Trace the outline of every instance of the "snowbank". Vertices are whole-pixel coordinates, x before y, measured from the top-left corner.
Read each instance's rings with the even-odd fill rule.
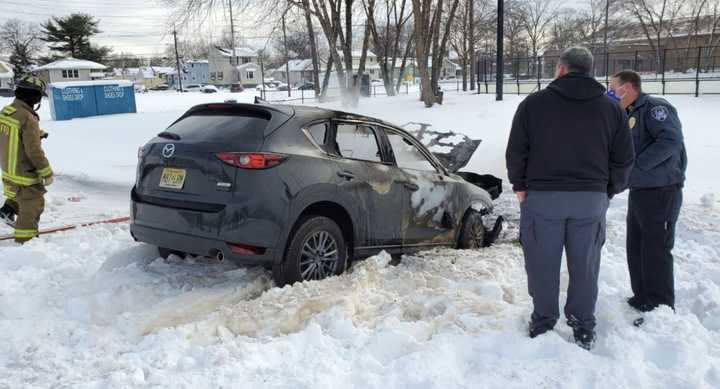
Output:
[[[495,247],[476,251],[436,250],[404,258],[399,266],[390,266],[387,254],[357,264],[345,276],[276,289],[267,270],[237,267],[204,259],[159,259],[153,248],[131,241],[127,225],[96,226],[44,237],[21,247],[4,241],[0,247],[0,388],[32,387],[117,388],[137,387],[390,388],[720,388],[720,209],[717,205],[720,136],[711,123],[720,98],[671,97],[683,120],[690,163],[686,193],[690,195],[677,226],[676,259],[677,313],[664,309],[648,314],[642,329],[631,325],[638,316],[623,301],[630,295],[624,248],[627,195],[614,198],[608,216],[608,238],[601,268],[597,347],[590,353],[569,342],[571,331],[563,322],[552,332],[533,340],[524,335],[531,307],[517,234],[518,206],[508,187],[498,203],[498,211],[506,216],[508,226]],[[51,134],[45,145],[59,177],[49,191],[44,226],[126,215],[129,189],[133,182],[137,147],[163,129],[192,104],[230,98],[251,102],[255,91],[238,94],[150,93],[138,96],[138,114],[99,117],[60,122],[43,120],[40,125]],[[411,121],[426,122],[483,140],[467,169],[504,176],[504,149],[514,109],[522,97],[510,96],[498,104],[488,96],[450,94],[444,105],[425,110],[414,96],[363,100],[358,111],[400,124]],[[567,286],[567,274],[563,269],[561,290]]]

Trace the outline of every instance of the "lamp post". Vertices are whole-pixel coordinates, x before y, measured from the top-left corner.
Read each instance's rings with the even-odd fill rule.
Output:
[[[503,36],[504,34],[503,29],[504,25],[503,21],[504,11],[504,0],[498,0],[497,11],[497,55],[496,62],[497,60],[496,73],[496,101],[503,101],[503,83],[504,73],[503,69],[504,65],[503,56]]]

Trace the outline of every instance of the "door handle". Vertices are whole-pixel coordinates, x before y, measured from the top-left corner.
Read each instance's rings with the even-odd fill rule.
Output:
[[[355,178],[355,175],[350,172],[346,171],[340,171],[336,174],[340,177],[344,178],[349,181]]]
[[[412,191],[416,191],[420,188],[419,187],[417,184],[409,182],[403,182],[403,185],[408,189]]]

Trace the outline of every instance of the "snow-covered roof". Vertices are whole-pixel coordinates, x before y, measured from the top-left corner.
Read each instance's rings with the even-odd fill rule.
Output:
[[[108,85],[119,86],[124,87],[133,85],[133,81],[127,80],[95,80],[93,81],[81,81],[59,82],[55,82],[49,85],[52,87],[59,89],[63,89],[69,87],[89,86],[102,85]]]
[[[95,78],[101,78],[105,77],[105,73],[101,72],[91,72],[90,75],[90,77]]]
[[[248,47],[238,47],[234,49],[234,57],[257,57],[258,55],[256,51]],[[218,46],[217,50],[221,53],[220,54],[224,56],[229,57],[233,55],[233,50],[229,48],[219,48]]]
[[[309,70],[312,66],[312,59],[292,59],[294,60],[289,60],[287,64],[290,72],[300,72]],[[286,65],[284,64],[273,71],[286,71]]]
[[[250,62],[240,65],[236,66],[237,71],[238,70],[242,70],[257,71],[258,68],[259,70],[259,65],[258,65],[254,63]]]
[[[106,66],[92,61],[77,59],[70,57],[53,62],[33,69],[34,71],[49,70],[79,69],[100,70],[106,69]]]
[[[167,74],[175,70],[175,68],[173,67],[157,66],[153,66],[151,67],[154,72],[158,74]]]
[[[360,58],[362,55],[362,51],[360,50],[352,50],[351,54],[353,58]],[[366,55],[369,59],[371,57],[375,58],[377,57],[372,51],[368,50]],[[342,59],[344,54],[343,52],[339,50],[338,53]]]
[[[8,63],[1,61],[0,62],[0,78],[7,79],[11,79],[14,77],[14,73],[12,67]]]

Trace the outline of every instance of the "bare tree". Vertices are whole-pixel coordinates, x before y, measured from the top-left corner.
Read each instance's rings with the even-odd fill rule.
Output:
[[[398,1],[392,0],[385,0],[381,5],[384,19],[379,21],[383,23],[379,28],[377,15],[378,7],[378,3],[374,0],[362,0],[368,22],[368,27],[372,37],[373,45],[380,69],[381,75],[387,93],[390,97],[396,95],[397,91],[394,78],[394,70],[396,66],[398,57],[401,55],[399,51],[404,29],[406,25],[412,16],[412,12],[406,9],[407,0],[400,0],[400,4],[398,7]],[[398,77],[402,77],[403,69]],[[405,60],[405,55],[401,61]]]
[[[40,49],[40,30],[38,25],[32,23],[24,22],[18,19],[10,19],[0,27],[0,49],[9,53],[9,62],[13,66],[16,80],[29,71],[29,68]]]
[[[524,27],[525,14],[525,9],[519,0],[511,0],[505,3],[504,37],[507,42],[505,51],[509,58],[514,59],[518,58],[520,53],[525,52],[528,48],[527,32]],[[519,69],[513,64],[512,72],[514,77],[518,77]]]
[[[557,15],[557,7],[554,0],[524,0],[521,4],[523,11],[519,16],[522,18],[522,23],[528,37],[532,52],[532,57],[537,57],[540,49],[542,49],[546,36],[546,31],[551,22]]]
[[[648,43],[655,55],[656,64],[660,65],[662,52],[663,40],[667,36],[667,32],[672,30],[672,24],[680,9],[684,3],[684,0],[628,0],[623,3],[624,8],[634,17],[639,24],[646,38]]]
[[[415,31],[416,63],[421,80],[421,99],[427,108],[433,106],[436,101],[436,94],[439,74],[444,62],[451,28],[460,0],[452,0],[449,4],[442,0],[412,0],[413,7]],[[429,65],[428,60],[432,60],[432,69]]]

